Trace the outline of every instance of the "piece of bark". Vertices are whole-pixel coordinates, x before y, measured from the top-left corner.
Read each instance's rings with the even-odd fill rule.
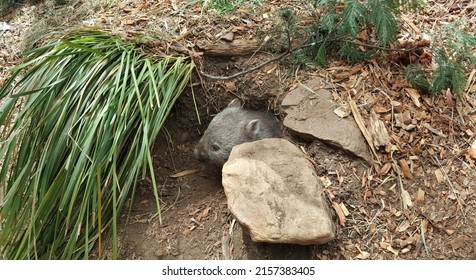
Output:
[[[248,55],[253,53],[257,51],[260,46],[260,42],[256,40],[249,40],[237,39],[230,42],[228,42],[221,40],[214,42],[210,42],[206,41],[198,42],[197,45],[203,52],[205,56],[218,56],[227,57]]]
[[[349,104],[353,114],[355,120],[357,125],[361,131],[369,146],[375,158],[380,162],[380,159],[378,154],[377,153],[370,134],[365,126],[361,115],[354,100],[349,100]]]
[[[391,146],[390,137],[385,127],[384,123],[380,120],[378,115],[375,113],[373,109],[372,109],[370,113],[371,114],[370,125],[370,134],[373,140],[373,142],[376,148],[384,147],[384,148],[386,152],[390,152]]]

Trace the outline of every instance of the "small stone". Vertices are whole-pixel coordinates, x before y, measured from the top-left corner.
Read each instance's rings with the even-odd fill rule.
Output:
[[[221,39],[228,42],[232,42],[234,38],[234,36],[233,32],[229,32],[227,33],[221,37]]]

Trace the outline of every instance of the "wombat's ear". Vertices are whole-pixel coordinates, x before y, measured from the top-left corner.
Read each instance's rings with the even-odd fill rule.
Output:
[[[240,107],[242,106],[241,101],[237,98],[234,99],[229,103],[227,107]]]
[[[260,121],[257,119],[255,119],[250,121],[246,124],[245,129],[246,133],[250,136],[254,136],[258,135],[258,133],[260,129]]]

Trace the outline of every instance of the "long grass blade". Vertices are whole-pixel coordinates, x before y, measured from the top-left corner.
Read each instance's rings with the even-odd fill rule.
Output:
[[[97,241],[99,256],[102,254],[103,234],[106,229],[111,229],[113,238],[113,257],[117,258],[117,222],[119,214],[127,199],[132,197],[138,180],[150,175],[159,214],[160,206],[150,151],[157,135],[175,102],[189,82],[194,66],[189,58],[173,57],[154,59],[146,55],[134,44],[100,31],[86,29],[69,33],[60,40],[28,52],[24,63],[14,68],[11,76],[0,89],[0,125],[4,126],[1,136],[0,158],[4,161],[0,167],[0,191],[3,197],[0,208],[0,252],[4,259],[75,259],[88,258]]]

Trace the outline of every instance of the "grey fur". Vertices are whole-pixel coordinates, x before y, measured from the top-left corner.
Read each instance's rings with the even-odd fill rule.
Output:
[[[194,149],[194,154],[197,159],[208,164],[220,167],[227,161],[233,147],[246,142],[250,142],[267,138],[278,138],[282,137],[282,126],[275,116],[266,111],[256,111],[246,110],[241,107],[241,103],[238,99],[234,99],[225,109],[213,118],[204,134]]]

